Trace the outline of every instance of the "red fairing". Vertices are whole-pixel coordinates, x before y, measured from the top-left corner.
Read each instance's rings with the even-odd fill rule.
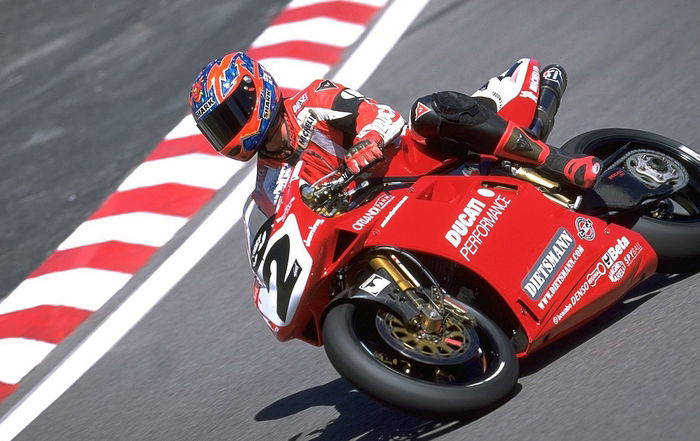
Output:
[[[368,203],[349,212],[332,217],[322,217],[308,208],[302,200],[298,172],[305,166],[301,162],[294,171],[282,195],[272,227],[260,254],[263,258],[257,274],[270,285],[270,290],[261,289],[256,295],[256,304],[279,340],[298,338],[314,344],[322,344],[320,329],[323,314],[331,298],[333,283],[337,273],[363,251],[382,245],[389,245],[417,254],[433,255],[455,263],[490,284],[520,323],[528,339],[528,345],[518,356],[525,356],[594,317],[655,271],[656,256],[649,244],[638,234],[628,229],[568,210],[544,197],[533,185],[511,177],[448,175],[431,175],[420,178],[411,186],[380,193]],[[451,160],[427,155],[425,150],[410,147],[411,139],[405,138],[401,148],[395,151],[384,170],[387,176],[404,176],[438,170]]]

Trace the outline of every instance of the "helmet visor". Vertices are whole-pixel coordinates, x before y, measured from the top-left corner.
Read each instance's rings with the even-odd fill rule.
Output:
[[[249,121],[255,106],[256,100],[256,94],[255,89],[252,84],[247,84],[243,83],[219,105],[203,118],[197,122],[197,125],[205,136],[217,151],[221,151],[233,138],[239,134],[245,124]]]

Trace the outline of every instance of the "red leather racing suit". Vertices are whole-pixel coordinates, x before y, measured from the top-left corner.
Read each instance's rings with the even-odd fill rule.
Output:
[[[374,100],[330,80],[317,80],[295,95],[283,101],[283,114],[288,133],[290,146],[295,147],[304,124],[309,122],[310,112],[318,119],[306,148],[302,151],[295,151],[292,156],[304,161],[299,178],[312,184],[343,164],[347,149],[359,142],[366,140],[374,141],[386,146],[393,142],[402,131],[405,125],[403,119],[399,113],[387,105],[379,104]],[[256,204],[268,215],[274,213],[278,197],[289,178],[292,168],[289,163],[290,158],[279,159],[258,155],[256,188],[253,194]]]

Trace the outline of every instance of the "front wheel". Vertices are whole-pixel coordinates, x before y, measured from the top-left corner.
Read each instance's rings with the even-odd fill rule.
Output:
[[[700,269],[700,154],[679,142],[653,133],[638,130],[613,128],[594,130],[580,135],[565,143],[560,149],[570,152],[596,156],[604,160],[614,154],[619,159],[606,166],[621,167],[650,186],[654,186],[663,183],[683,188],[638,216],[622,218],[618,220],[622,225],[640,233],[653,247],[659,258],[658,272],[669,273],[693,272]]]
[[[328,358],[339,373],[361,391],[381,401],[410,411],[443,415],[469,412],[493,404],[503,398],[513,389],[518,377],[518,363],[511,343],[498,326],[486,316],[470,306],[471,323],[456,319],[447,320],[440,335],[425,335],[407,326],[388,310],[366,304],[343,303],[334,307],[328,312],[323,327],[324,344]]]

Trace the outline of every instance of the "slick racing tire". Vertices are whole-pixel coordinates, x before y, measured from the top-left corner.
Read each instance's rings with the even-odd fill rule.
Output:
[[[481,347],[478,352],[481,356],[462,365],[432,365],[428,362],[419,362],[399,352],[380,335],[376,319],[384,309],[369,307],[365,304],[343,303],[332,308],[327,314],[323,327],[324,344],[327,355],[336,370],[359,390],[382,402],[413,412],[441,415],[461,414],[489,406],[506,397],[516,384],[518,376],[518,363],[511,343],[498,326],[482,313],[473,308],[469,308],[478,325],[470,329],[476,330]]]
[[[700,154],[679,142],[653,133],[630,129],[611,128],[595,130],[582,134],[566,142],[561,149],[571,153],[577,153],[596,156],[603,159],[622,148],[630,152],[651,152],[659,157],[672,159],[687,172],[688,181],[685,187],[664,201],[665,212],[648,213],[644,215],[620,219],[620,224],[642,234],[654,249],[659,259],[657,271],[665,273],[675,273],[694,272],[700,270]],[[624,162],[621,166],[633,174],[638,175],[629,164],[633,164],[634,154],[631,161]]]

